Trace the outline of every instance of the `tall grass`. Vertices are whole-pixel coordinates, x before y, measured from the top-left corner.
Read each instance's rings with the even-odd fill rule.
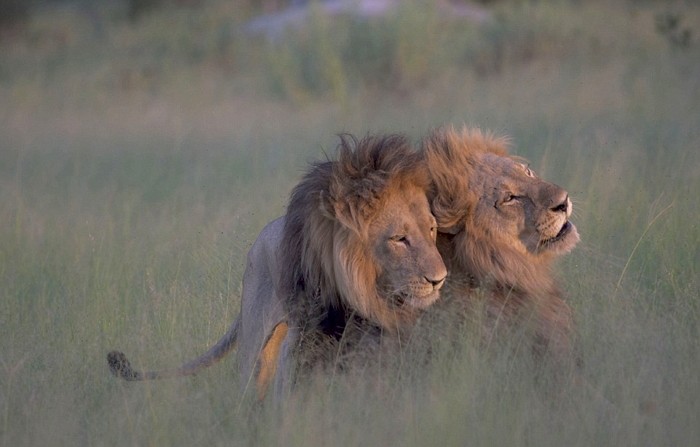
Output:
[[[131,24],[108,21],[97,39],[83,17],[66,11],[31,18],[24,33],[0,48],[0,319],[0,445],[358,445],[696,445],[700,437],[696,420],[700,410],[700,275],[700,198],[700,44],[679,47],[655,29],[655,14],[667,12],[667,6],[654,3],[504,3],[496,6],[496,20],[479,26],[424,13],[424,5],[409,3],[389,19],[365,22],[345,18],[336,23],[320,17],[282,43],[246,38],[234,31],[244,19],[223,2],[213,1],[200,11],[156,11]],[[193,378],[134,384],[116,381],[106,369],[105,352],[123,348],[137,366],[164,367],[196,355],[218,338],[237,314],[246,252],[265,223],[284,212],[287,196],[307,161],[333,153],[334,132],[403,132],[417,140],[435,125],[466,122],[514,136],[514,152],[530,159],[537,173],[567,188],[574,200],[574,219],[583,237],[579,247],[562,261],[559,272],[577,320],[577,347],[584,358],[583,375],[591,386],[549,393],[542,367],[517,349],[518,339],[504,341],[513,348],[482,350],[467,326],[446,339],[438,326],[426,325],[405,349],[376,366],[312,380],[281,406],[256,407],[238,390],[234,355]],[[686,27],[698,23],[700,10],[688,3],[674,6]],[[64,43],[45,38],[70,29]],[[431,349],[431,362],[424,362],[420,352]]]

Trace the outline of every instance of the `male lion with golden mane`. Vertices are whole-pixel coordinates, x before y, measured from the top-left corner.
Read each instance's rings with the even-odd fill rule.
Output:
[[[557,361],[570,359],[570,338],[572,330],[572,315],[551,272],[552,260],[572,250],[579,240],[576,228],[569,220],[573,208],[567,192],[558,186],[538,178],[521,159],[507,155],[508,139],[473,129],[440,128],[424,139],[423,149],[434,184],[434,193],[431,199],[433,212],[439,225],[438,246],[450,273],[448,294],[474,308],[480,299],[484,299],[488,329],[491,334],[497,326],[518,321],[527,322],[534,336],[536,353],[550,352]],[[476,293],[478,288],[486,293]]]
[[[108,353],[108,362],[113,374],[128,380],[142,380],[192,374],[219,359],[237,343],[240,375],[245,387],[250,378],[255,378],[259,398],[263,398],[273,378],[280,393],[293,382],[292,373],[303,355],[300,348],[313,345],[318,338],[339,339],[347,326],[357,320],[377,328],[379,333],[396,334],[413,323],[420,313],[437,299],[448,272],[436,247],[437,227],[426,196],[430,181],[425,161],[402,136],[367,137],[360,140],[348,135],[341,135],[338,160],[313,164],[299,184],[293,190],[286,215],[268,224],[263,230],[249,252],[243,283],[241,313],[224,337],[204,355],[173,370],[138,372],[133,370],[124,354],[116,351]]]

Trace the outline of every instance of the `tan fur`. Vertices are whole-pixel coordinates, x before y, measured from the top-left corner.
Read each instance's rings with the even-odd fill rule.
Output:
[[[572,328],[572,316],[551,273],[551,264],[555,257],[571,250],[579,240],[577,230],[568,220],[573,208],[566,191],[535,176],[520,159],[507,155],[508,139],[474,129],[443,128],[435,131],[424,140],[423,148],[434,185],[431,203],[440,231],[438,245],[450,272],[448,281],[450,293],[469,304],[478,296],[487,296],[486,308],[492,325],[528,319],[534,328],[538,351],[550,350],[565,358],[569,353]],[[475,288],[487,289],[487,294],[475,294]]]

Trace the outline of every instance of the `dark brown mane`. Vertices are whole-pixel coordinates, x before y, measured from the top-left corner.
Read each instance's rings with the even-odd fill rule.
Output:
[[[383,202],[391,188],[400,188],[403,183],[418,185],[427,191],[429,178],[420,154],[415,151],[405,137],[398,135],[378,137],[368,136],[359,140],[344,133],[340,138],[337,160],[313,164],[291,194],[281,244],[281,288],[288,294],[285,299],[291,319],[311,324],[320,324],[321,319],[357,311],[382,326],[391,326],[388,315],[377,298],[376,281],[376,266],[366,265],[357,256],[368,222],[383,206]],[[352,276],[363,280],[352,281],[352,287],[343,286],[343,281],[351,272],[344,271],[349,265],[356,270]],[[347,257],[342,262],[337,261],[339,257]]]

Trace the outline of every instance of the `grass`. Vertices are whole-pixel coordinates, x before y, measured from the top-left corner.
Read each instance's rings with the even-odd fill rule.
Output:
[[[700,10],[695,5],[622,2],[497,3],[498,22],[477,26],[420,14],[420,5],[409,5],[387,22],[341,21],[337,28],[321,21],[281,45],[237,35],[235,28],[245,20],[226,2],[210,1],[202,11],[156,11],[131,24],[107,17],[98,36],[86,18],[70,10],[48,11],[32,17],[22,33],[0,44],[0,333],[0,445],[429,445],[696,445],[700,439],[696,418],[700,411],[700,249],[700,87],[700,44],[680,47],[654,28],[656,14],[680,13],[682,26],[697,26]],[[283,213],[286,199],[307,161],[333,153],[335,132],[403,132],[417,140],[436,124],[465,122],[513,135],[516,153],[529,158],[538,174],[567,188],[575,201],[574,219],[583,237],[579,246],[558,268],[576,317],[578,344],[585,360],[583,374],[616,408],[611,414],[584,388],[554,396],[541,392],[541,366],[507,348],[484,354],[467,334],[450,340],[430,338],[431,328],[416,343],[417,352],[428,347],[436,353],[426,366],[409,347],[386,366],[315,380],[280,407],[252,408],[238,390],[234,355],[193,378],[132,385],[116,381],[108,373],[104,356],[111,348],[123,349],[137,366],[168,366],[195,355],[216,340],[237,314],[246,252],[265,223]],[[308,65],[288,71],[287,63]]]

